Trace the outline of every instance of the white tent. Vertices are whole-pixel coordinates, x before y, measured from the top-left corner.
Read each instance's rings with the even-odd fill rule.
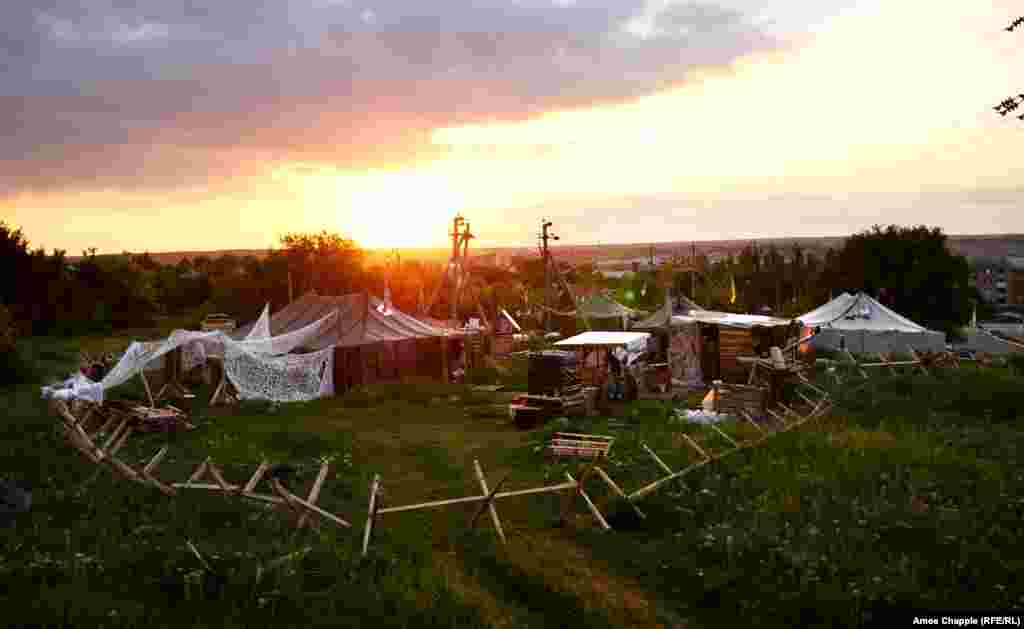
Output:
[[[944,351],[946,347],[945,333],[930,330],[898,314],[864,293],[853,295],[845,292],[833,300],[797,318],[807,328],[821,327],[820,331],[810,342],[813,347],[825,349],[837,349],[842,346],[854,353],[869,353],[884,352],[907,353],[908,347],[918,351]]]
[[[964,328],[962,332],[965,338],[964,342],[954,344],[954,349],[976,352],[984,352],[995,355],[1003,355],[1015,353],[1024,353],[1024,345],[1019,344],[996,337],[984,329]]]

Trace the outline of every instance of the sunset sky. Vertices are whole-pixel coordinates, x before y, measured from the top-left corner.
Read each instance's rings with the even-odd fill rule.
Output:
[[[1024,121],[992,111],[994,104],[1024,91],[1024,29],[1003,30],[1024,8],[1008,0],[818,0],[723,0],[705,3],[670,0],[302,0],[93,0],[4,2],[0,14],[0,218],[24,229],[33,246],[66,249],[72,256],[93,245],[103,253],[269,247],[283,231],[334,230],[367,246],[441,246],[454,212],[466,214],[481,246],[530,244],[542,217],[553,220],[565,244],[844,235],[878,224],[928,224],[952,234],[1024,233]]]

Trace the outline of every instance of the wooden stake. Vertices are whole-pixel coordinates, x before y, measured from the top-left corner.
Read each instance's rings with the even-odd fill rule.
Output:
[[[908,349],[913,358],[918,362],[918,366],[925,375],[930,375],[930,373],[926,367],[925,367],[921,358],[912,347],[908,346]]]
[[[116,419],[115,413],[110,412],[106,420],[99,429],[94,432],[90,437],[93,438],[100,434],[106,433],[114,423]]]
[[[662,460],[655,453],[646,443],[642,443],[642,447],[654,460],[663,471],[669,475],[674,474],[674,471]],[[680,480],[678,484],[680,489],[684,491],[687,489],[684,483]]]
[[[693,464],[682,470],[673,474],[657,480],[639,489],[628,495],[629,501],[635,501],[640,499],[654,491],[666,483],[670,482],[683,476],[694,470],[706,465],[713,460],[709,458],[694,464]]]
[[[140,472],[144,479],[148,481],[163,493],[169,496],[175,496],[177,492],[174,487],[167,485],[159,480],[153,473],[168,451],[168,446],[164,445],[143,468]]]
[[[638,516],[642,519],[646,519],[645,515],[629,498],[625,493],[610,477],[601,467],[595,467],[595,472],[607,483],[614,493],[627,502]]]
[[[897,373],[892,365],[889,364],[889,360],[887,356],[881,352],[879,352],[876,354],[880,360],[888,366],[888,370],[891,375],[897,375]]]
[[[733,439],[732,439],[716,426],[713,424],[707,424],[714,430],[736,448],[739,447]]]
[[[741,413],[747,420],[747,421],[757,429],[757,431],[763,435],[765,432],[747,411],[743,410]]]
[[[333,521],[343,527],[350,528],[351,524],[335,515],[328,512],[319,507],[308,502],[289,492],[276,478],[272,478],[271,483],[277,493],[293,508],[297,505],[305,508]]]
[[[254,474],[246,484],[243,490],[244,493],[250,493],[255,487],[269,468],[269,463],[265,459],[257,469]]]
[[[770,409],[766,409],[767,414],[768,413],[780,421],[785,428],[787,423],[784,417],[781,416],[777,413]]]
[[[581,482],[577,483],[577,492],[584,500],[592,513],[604,530],[611,530],[610,526],[584,490],[582,486],[583,477],[581,477]],[[566,472],[566,477],[570,482],[574,482],[572,475],[568,472]]]
[[[145,480],[134,469],[116,457],[111,456],[105,461],[129,480],[137,482],[142,482]]]
[[[138,372],[143,383],[148,397],[150,402],[150,408],[155,408],[156,406],[153,394],[147,379],[145,376],[144,370]]]
[[[374,520],[377,515],[377,496],[380,485],[380,476],[375,474],[371,487],[368,514],[363,539],[362,556],[365,557],[368,552],[368,545]]]
[[[473,496],[406,505],[378,509],[377,513],[382,514],[446,506],[454,504],[461,504],[485,501],[486,496],[475,495]],[[576,483],[561,483],[561,484],[530,489],[500,492],[495,495],[495,499],[501,499],[510,497],[544,493],[551,493],[562,492],[576,487]]]
[[[703,459],[708,460],[709,458],[705,451],[698,446],[688,435],[684,433],[680,433],[680,436],[689,443],[690,446],[694,448]]]
[[[474,465],[476,474],[482,490],[487,499],[481,506],[471,521],[470,528],[474,528],[477,520],[483,512],[485,508],[489,511],[495,529],[503,545],[507,543],[494,503],[495,495],[507,479],[508,475],[501,479],[493,491],[489,491],[483,472],[478,460],[474,459]]]
[[[329,468],[329,464],[325,462],[322,465],[314,484],[307,498],[307,502],[311,504],[315,504],[319,496],[322,485],[328,474]],[[298,523],[297,528],[302,528],[306,523],[308,519],[308,514],[303,514]]]
[[[857,368],[862,377],[866,379],[869,378],[867,373],[860,365],[856,359],[848,349],[844,349],[845,353]]]
[[[207,472],[210,460],[212,460],[208,456],[201,464],[193,473],[185,484],[185,486],[190,486],[196,481],[201,479]]]
[[[134,431],[134,427],[129,425],[123,432],[121,436],[118,440],[114,447],[110,450],[109,455],[112,456],[123,447],[126,442],[128,438]]]
[[[649,447],[645,442],[641,446],[649,456],[651,456],[660,468],[665,472],[670,475],[675,472],[665,464]]]
[[[218,467],[211,463],[208,470],[209,475],[213,478],[222,491],[232,494],[236,492],[240,489],[240,486],[227,483]]]

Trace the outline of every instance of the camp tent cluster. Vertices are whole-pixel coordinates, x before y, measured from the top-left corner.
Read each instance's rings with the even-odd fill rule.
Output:
[[[205,332],[176,331],[164,340],[132,343],[117,363],[100,382],[93,382],[80,373],[56,386],[43,387],[43,396],[61,399],[87,399],[102,403],[106,391],[172,358],[187,369],[204,364],[210,357],[223,361],[224,374],[243,399],[265,399],[277,401],[307,400],[336,394],[358,384],[401,379],[405,376],[421,375],[435,379],[447,379],[449,358],[456,359],[463,339],[472,332],[438,328],[418,320],[367,294],[324,297],[309,293],[271,316],[267,307],[260,318],[229,335],[221,330]]]

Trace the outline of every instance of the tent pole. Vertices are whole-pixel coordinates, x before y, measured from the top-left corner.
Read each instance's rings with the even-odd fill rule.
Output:
[[[441,348],[441,358],[442,372],[441,374],[442,382],[446,384],[448,383],[448,375],[449,371],[448,366],[448,336],[440,336]]]

